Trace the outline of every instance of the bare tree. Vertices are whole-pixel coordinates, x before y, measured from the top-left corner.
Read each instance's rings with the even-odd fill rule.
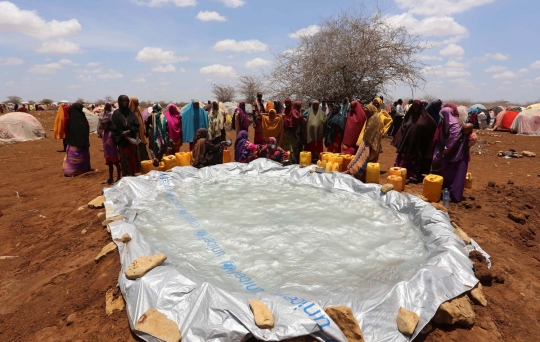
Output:
[[[53,100],[45,98],[46,99],[43,99],[39,102],[41,103],[47,105],[47,106],[53,103]]]
[[[215,95],[216,99],[220,102],[230,102],[234,100],[235,94],[236,92],[234,87],[229,85],[223,84],[212,84],[212,93]]]
[[[270,90],[278,97],[291,97],[305,101],[314,98],[325,100],[340,100],[346,97],[367,102],[372,100],[377,94],[386,93],[389,86],[403,82],[414,88],[419,87],[425,80],[421,72],[424,65],[415,57],[424,50],[418,36],[409,34],[405,27],[388,21],[379,9],[375,14],[365,14],[363,7],[356,6],[324,20],[320,25],[320,31],[314,35],[299,36],[297,47],[274,56],[274,67],[266,77],[269,81]]]
[[[105,104],[107,102],[103,99],[98,99],[100,100],[95,101],[95,105],[100,106]]]
[[[256,100],[256,96],[258,92],[263,92],[264,85],[263,84],[263,79],[259,77],[253,76],[239,76],[238,81],[237,88],[244,101],[248,103],[252,103]]]
[[[84,104],[85,102],[86,101],[82,98],[79,98],[75,101],[78,103]]]
[[[22,98],[18,96],[7,96],[8,101],[7,102],[15,104],[20,104],[22,100]]]
[[[106,102],[110,102],[111,104],[115,102],[112,101],[114,101],[113,97],[109,95],[107,95],[107,97],[106,95],[104,99]]]

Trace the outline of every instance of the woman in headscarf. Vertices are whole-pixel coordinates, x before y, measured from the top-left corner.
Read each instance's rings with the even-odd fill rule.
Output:
[[[112,124],[111,128],[115,142],[116,142],[118,147],[123,176],[134,176],[140,167],[137,160],[138,144],[141,141],[137,139],[137,135],[139,132],[139,121],[137,117],[129,108],[129,97],[125,95],[121,95],[118,99],[119,108],[115,110],[112,116]]]
[[[383,102],[381,98],[375,98],[373,101],[373,105],[377,108],[380,120],[381,120],[382,126],[381,130],[383,135],[387,134],[387,133],[392,125],[393,121],[390,115],[386,110],[382,108]]]
[[[237,135],[238,135],[240,131],[245,130],[244,131],[248,132],[249,128],[249,118],[246,112],[245,102],[240,102],[238,107],[235,112],[234,119],[233,117],[234,126]]]
[[[241,163],[248,163],[258,158],[258,151],[260,150],[260,146],[251,143],[248,139],[248,131],[243,130],[238,133],[235,143],[235,161]]]
[[[275,109],[277,114],[282,114],[283,112],[283,105],[281,101],[276,101],[278,100],[274,101],[274,109]]]
[[[276,137],[271,137],[267,139],[267,143],[261,149],[260,153],[261,157],[265,158],[270,159],[276,162],[281,163],[288,159],[288,153],[279,146]]]
[[[402,126],[398,131],[392,143],[396,148],[398,154],[394,166],[407,169],[407,177],[411,183],[419,183],[423,181],[424,175],[428,174],[430,170],[432,159],[432,144],[437,125],[433,119],[427,112],[419,99],[414,101],[404,118]]]
[[[374,105],[370,104],[365,107],[365,113],[367,118],[367,122],[363,130],[360,135],[362,140],[354,159],[348,166],[348,172],[353,176],[361,181],[365,181],[365,176],[368,162],[377,162],[378,160],[382,136],[382,121],[380,118],[380,112]]]
[[[169,136],[167,120],[166,116],[162,112],[162,108],[158,102],[152,106],[152,113],[148,116],[145,124],[148,138],[149,136],[149,148],[151,156],[155,164],[162,160],[163,156],[172,153],[173,143]]]
[[[172,148],[171,155],[179,152],[182,145],[182,118],[178,109],[175,104],[172,103],[168,105],[167,109],[164,114],[165,118],[166,118],[168,135],[172,143]]]
[[[266,142],[269,138],[273,137],[277,140],[277,144],[280,145],[282,141],[283,133],[283,121],[282,116],[277,114],[275,109],[270,109],[269,113],[261,115],[262,123],[263,136]]]
[[[226,135],[225,131],[225,127],[224,125],[226,120],[225,116],[225,112],[219,107],[219,103],[217,101],[213,101],[209,113],[209,128],[208,132],[209,134],[209,138],[215,145],[225,140]]]
[[[442,100],[438,99],[433,101],[427,105],[426,110],[430,116],[434,119],[435,123],[438,124],[440,120],[440,114],[439,116],[440,111],[442,108]]]
[[[324,143],[327,148],[327,151],[333,153],[341,153],[341,146],[347,117],[345,113],[341,110],[341,105],[337,104],[332,105],[332,110],[331,114],[327,118],[325,133],[325,138]]]
[[[208,138],[208,130],[204,128],[200,128],[196,133],[194,139],[194,144],[192,166],[199,168],[221,164],[223,160],[223,154],[224,146],[226,146],[227,142],[222,142],[218,144],[213,144]]]
[[[67,153],[64,162],[63,168],[64,176],[70,177],[79,175],[91,171],[90,156],[89,149],[90,145],[89,138],[89,134],[90,130],[88,121],[83,111],[83,105],[80,103],[75,103],[69,107],[69,125],[66,136],[66,151]]]
[[[361,103],[357,101],[352,101],[347,116],[343,140],[341,148],[341,153],[351,154],[351,155],[356,153],[360,134],[364,128],[367,120],[365,112],[363,107]]]
[[[199,129],[203,128],[208,129],[209,122],[209,118],[207,112],[202,108],[197,100],[192,100],[192,102],[182,110],[181,114],[182,120],[182,137],[184,142],[190,143],[190,150],[193,150],[195,144],[194,141],[195,134]]]
[[[299,100],[293,103],[288,97],[285,101],[285,109],[283,119],[283,124],[284,128],[283,137],[281,145],[284,149],[290,153],[290,162],[294,164],[299,164],[299,157],[301,150],[301,127],[305,121],[301,113],[301,108],[302,104]]]
[[[435,146],[433,157],[432,172],[441,174],[444,179],[443,187],[449,190],[452,201],[458,202],[462,200],[469,160],[469,137],[463,131],[463,123],[459,117],[459,112],[453,108],[456,105],[451,104],[445,106],[440,112],[441,120],[437,129],[434,140]]]
[[[129,109],[134,113],[137,118],[139,122],[139,129],[137,137],[141,142],[138,146],[137,156],[138,160],[137,162],[138,168],[138,172],[140,172],[140,162],[143,160],[148,160],[149,158],[147,147],[148,143],[148,140],[146,136],[144,121],[140,110],[138,98],[132,97],[129,101]]]
[[[263,127],[263,116],[270,112],[269,111],[273,109],[273,103],[270,101],[268,101],[266,106],[264,112],[259,110],[254,103],[253,110],[253,116],[254,120],[253,124],[254,128],[254,143],[260,145],[265,144],[265,137]]]
[[[104,128],[103,127],[103,123],[107,121],[111,121],[113,112],[111,103],[107,102],[104,107],[103,113],[99,114],[98,121],[98,126],[97,131],[98,137],[102,137],[103,132]]]
[[[322,111],[319,105],[319,101],[313,101],[312,105],[309,111],[306,126],[307,140],[306,145],[304,149],[311,152],[313,160],[318,160],[321,152],[323,152],[324,147],[323,146],[324,134],[327,118],[326,114]]]

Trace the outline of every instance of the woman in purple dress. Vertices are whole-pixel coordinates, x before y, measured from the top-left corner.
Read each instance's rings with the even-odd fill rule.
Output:
[[[441,119],[434,138],[435,148],[433,156],[432,173],[440,174],[444,179],[443,187],[449,190],[452,201],[457,202],[462,201],[469,160],[469,138],[463,131],[463,123],[459,117],[459,113],[453,104],[447,104],[440,112]]]

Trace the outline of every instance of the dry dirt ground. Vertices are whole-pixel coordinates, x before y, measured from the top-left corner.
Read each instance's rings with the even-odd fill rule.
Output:
[[[131,334],[125,310],[109,316],[105,315],[105,293],[116,286],[120,267],[117,253],[113,253],[96,265],[94,258],[110,240],[97,215],[99,210],[79,209],[101,193],[101,182],[107,178],[101,150],[101,143],[95,135],[91,136],[92,166],[98,168],[97,172],[74,178],[65,178],[62,174],[63,153],[55,152],[61,148],[61,142],[51,138],[55,112],[33,112],[47,130],[47,139],[43,140],[0,146],[0,205],[3,215],[0,220],[0,256],[18,256],[11,259],[0,259],[0,341],[132,341],[137,339]],[[476,324],[472,329],[457,329],[446,326],[436,326],[429,334],[418,336],[417,341],[540,341],[540,237],[538,233],[540,205],[540,158],[504,159],[496,156],[498,151],[512,148],[518,151],[529,150],[540,154],[540,138],[515,136],[508,133],[485,132],[479,135],[479,144],[474,150],[482,153],[473,155],[470,170],[475,177],[473,189],[466,190],[466,201],[451,206],[450,217],[455,221],[491,255],[494,267],[505,277],[505,283],[483,288],[489,303],[487,308],[475,306]],[[392,166],[395,154],[389,144],[389,139],[385,139],[380,163],[383,170]],[[509,213],[522,214],[523,221],[517,223],[508,218]],[[408,192],[419,194],[422,187],[416,185],[407,187]]]

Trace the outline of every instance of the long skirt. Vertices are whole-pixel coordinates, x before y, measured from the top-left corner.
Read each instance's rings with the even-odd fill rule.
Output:
[[[320,155],[320,153],[324,151],[324,145],[322,140],[318,141],[313,141],[305,145],[304,150],[306,151],[310,151],[312,155],[312,161],[315,161],[319,159]]]
[[[443,160],[441,163],[441,170],[440,172],[444,179],[443,188],[447,188],[450,192],[451,200],[455,202],[460,202],[463,198],[463,194],[465,185],[466,175],[468,167],[468,158],[463,158],[462,160],[454,162],[448,162]]]
[[[66,155],[64,161],[63,168],[64,176],[69,177],[77,176],[87,172],[91,170],[89,147],[81,148],[73,147],[68,145],[66,149]]]
[[[342,142],[343,138],[342,134],[339,131],[335,133],[335,137],[333,142],[328,146],[327,147],[327,152],[336,153],[340,153],[341,151]]]
[[[290,160],[292,164],[299,164],[299,158],[301,150],[300,146],[299,129],[294,130],[290,129],[284,129],[283,134],[282,143],[281,147],[286,151],[290,152]]]
[[[348,168],[349,173],[354,177],[360,180],[360,181],[365,182],[367,165],[370,162],[377,162],[379,157],[378,151],[374,151],[370,146],[362,142],[358,149],[356,154],[353,160],[349,163]]]
[[[138,146],[131,144],[126,145],[128,146],[123,147],[119,147],[119,153],[123,176],[135,176],[137,169],[137,164]]]
[[[148,151],[148,145],[143,143],[140,143],[138,146],[139,150],[140,160],[142,161],[146,160],[150,160],[149,154]]]
[[[402,153],[396,157],[394,167],[399,167],[407,169],[407,177],[411,183],[419,183],[423,182],[424,176],[429,174],[432,160],[430,159],[421,158],[415,155],[410,155]]]

